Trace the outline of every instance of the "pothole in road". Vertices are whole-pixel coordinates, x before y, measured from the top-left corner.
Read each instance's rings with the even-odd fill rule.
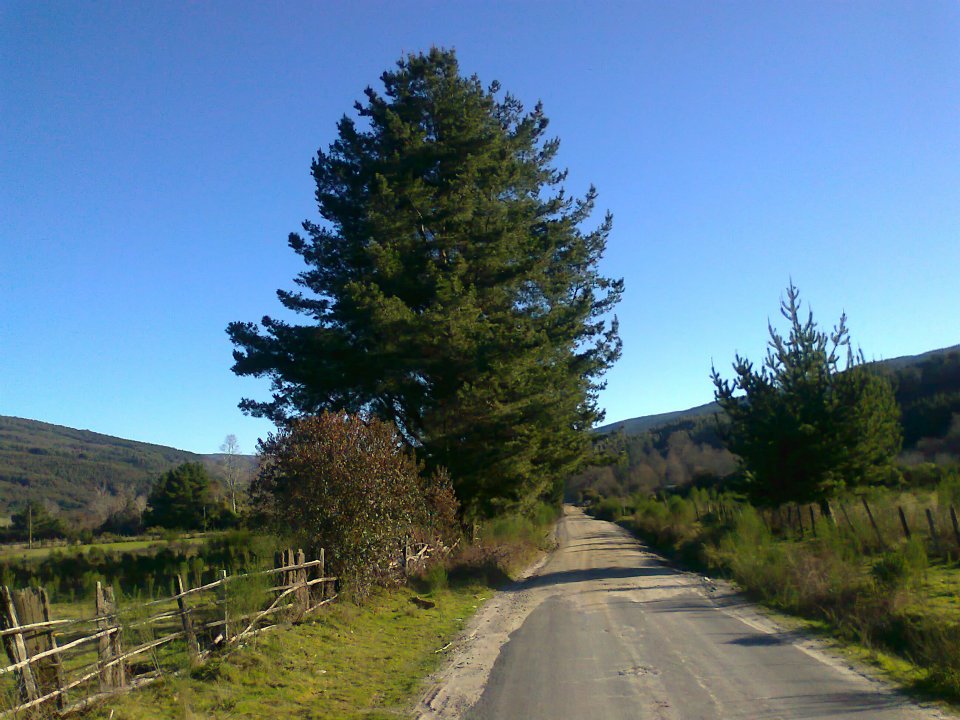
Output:
[[[647,675],[658,676],[660,673],[659,669],[651,666],[639,665],[627,669],[619,670],[618,673],[619,676],[640,676]]]

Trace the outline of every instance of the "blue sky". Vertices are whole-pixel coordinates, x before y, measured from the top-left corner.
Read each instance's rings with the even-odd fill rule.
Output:
[[[278,313],[276,288],[288,288],[300,267],[285,238],[304,218],[315,218],[310,158],[335,138],[335,123],[401,54],[437,45],[456,48],[463,71],[496,80],[530,106],[540,98],[561,146],[558,163],[569,168],[568,189],[580,195],[593,182],[616,219],[603,269],[627,282],[619,314],[625,351],[601,399],[609,421],[688,407],[711,400],[710,363],[726,369],[736,350],[759,359],[782,291],[792,276],[822,324],[833,325],[845,308],[854,339],[871,358],[887,358],[960,343],[960,5],[954,2],[467,2],[333,3],[154,2],[42,3],[4,0],[0,13],[0,412],[201,452],[214,452],[230,432],[249,453],[271,425],[239,413],[241,396],[266,397],[266,383],[233,377],[226,323]]]

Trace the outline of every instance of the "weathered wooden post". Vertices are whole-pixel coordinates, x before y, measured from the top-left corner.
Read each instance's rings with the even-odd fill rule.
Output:
[[[105,668],[106,664],[122,656],[122,648],[121,629],[117,620],[117,611],[113,588],[109,586],[105,587],[98,581],[96,587],[96,620],[98,632],[104,633],[98,640],[98,660],[100,667],[100,688],[105,691],[114,688],[124,687],[125,683],[125,673],[122,661]]]
[[[294,571],[295,583],[299,588],[294,592],[296,608],[295,615],[297,620],[301,619],[309,608],[309,588],[306,584],[307,580],[307,572],[306,568],[302,567],[306,562],[306,557],[303,549],[298,549],[294,557],[296,566],[299,568]]]
[[[177,574],[175,579],[177,594],[177,601],[185,638],[188,657],[191,665],[197,664],[199,657],[199,649],[192,621],[190,608],[188,606],[184,595],[185,590],[181,574]]]
[[[229,611],[227,597],[227,572],[225,569],[220,571],[220,584],[217,589],[218,600],[221,606],[222,614],[222,638],[219,644],[225,646],[229,639]]]
[[[2,601],[2,612],[0,616],[2,620],[2,629],[6,631],[14,631],[3,635],[3,644],[12,663],[26,663],[14,671],[21,699],[25,702],[33,701],[39,697],[37,682],[30,664],[28,650],[23,633],[17,632],[21,624],[18,617],[12,593],[7,586],[1,586],[0,591],[0,601]]]
[[[318,560],[320,561],[319,566],[319,577],[324,578],[326,577],[325,561],[325,549],[320,547]],[[324,582],[319,583],[320,591],[320,600],[326,600],[326,591],[327,583]]]
[[[951,519],[955,534],[955,536],[958,546],[960,546],[960,522],[958,522],[958,517],[955,509],[953,505],[950,505],[950,511]]]
[[[909,540],[911,539],[911,532],[906,519],[905,514],[902,507],[898,505],[898,512],[899,516],[906,539]]]
[[[867,514],[870,523],[876,535],[879,544],[882,549],[886,549],[886,545],[872,513],[871,509],[865,496],[861,496],[862,503]]]
[[[859,540],[855,525],[853,523],[848,513],[844,503],[840,502],[839,505],[841,513],[847,525],[850,529],[853,535]]]
[[[50,656],[38,669],[41,679],[41,687],[48,685],[52,689],[61,690],[64,684],[62,655],[57,653]],[[48,623],[52,621],[49,598],[44,588],[40,588],[38,592],[42,610],[42,622]],[[57,642],[51,626],[45,633],[46,649],[53,650],[57,649]],[[66,693],[62,693],[57,696],[56,702],[58,709],[63,709],[67,703]],[[45,683],[41,677],[45,674],[49,675],[49,683]]]
[[[12,592],[12,599],[21,628],[31,628],[23,632],[22,636],[27,656],[34,659],[31,663],[33,677],[39,698],[63,689],[62,661],[58,653],[54,652],[57,648],[50,626],[46,624],[50,621],[49,602],[45,590],[29,588]],[[61,708],[65,705],[62,695],[58,694],[55,700],[56,707]]]
[[[934,520],[932,512],[930,508],[926,508],[925,511],[928,523],[931,538],[936,554],[941,555],[941,549],[938,532]]]
[[[811,532],[816,539],[817,536],[814,507],[811,503],[808,507],[810,519]]]

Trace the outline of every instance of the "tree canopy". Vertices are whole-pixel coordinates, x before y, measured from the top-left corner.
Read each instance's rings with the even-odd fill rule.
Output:
[[[289,245],[308,267],[296,277],[297,291],[277,291],[283,307],[310,319],[303,326],[266,316],[261,323],[231,322],[236,374],[271,378],[272,398],[241,401],[243,410],[278,422],[332,408],[367,413],[390,420],[428,465],[449,467],[460,498],[474,513],[547,497],[560,500],[563,478],[579,465],[590,448],[586,432],[603,414],[596,404],[602,376],[621,353],[616,321],[608,316],[623,291],[622,281],[603,277],[597,268],[613,221],[609,214],[593,229],[582,229],[594,209],[596,193],[592,186],[583,198],[568,197],[563,187],[567,172],[553,167],[560,141],[546,137],[547,120],[539,103],[528,113],[517,99],[460,72],[454,52],[434,48],[425,54],[410,55],[382,75],[383,95],[368,87],[365,102],[355,106],[360,122],[345,116],[338,124],[338,138],[311,163],[321,222],[304,221],[303,232],[289,235]]]
[[[197,463],[184,463],[163,474],[153,486],[148,498],[148,510],[144,519],[145,524],[176,529],[199,529],[204,527],[207,513],[213,511],[209,475],[204,465]]]
[[[768,354],[758,371],[749,360],[737,355],[733,364],[735,376],[732,382],[721,378],[715,367],[712,371],[716,400],[730,419],[724,430],[728,448],[742,459],[752,499],[761,504],[774,505],[789,501],[803,502],[824,501],[843,488],[883,480],[901,446],[898,406],[889,380],[863,365],[862,353],[853,353],[844,314],[831,333],[819,330],[810,313],[802,320],[799,290],[791,283],[780,310],[791,326],[785,338],[769,324]],[[845,367],[839,365],[845,356]]]

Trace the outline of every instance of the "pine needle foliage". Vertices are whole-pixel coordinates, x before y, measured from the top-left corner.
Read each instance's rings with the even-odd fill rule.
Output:
[[[810,311],[803,320],[799,290],[791,282],[781,303],[781,313],[790,325],[786,338],[769,324],[770,339],[766,358],[759,370],[747,359],[737,355],[733,364],[734,380],[723,380],[714,367],[712,371],[716,400],[730,420],[722,427],[728,448],[742,460],[750,496],[758,505],[775,506],[788,502],[824,502],[845,488],[889,480],[893,460],[901,448],[900,413],[890,381],[864,365],[862,352],[853,352],[844,314],[830,333],[819,329]]]
[[[383,93],[368,88],[355,108],[359,119],[341,118],[337,139],[312,162],[320,222],[304,221],[303,232],[289,235],[289,245],[308,267],[296,277],[297,291],[277,291],[284,308],[310,318],[303,326],[265,316],[260,325],[239,321],[229,324],[237,374],[272,378],[271,400],[242,400],[243,410],[282,424],[292,417],[339,409],[372,414],[392,422],[429,467],[449,467],[458,495],[471,514],[489,514],[506,507],[531,507],[542,497],[559,503],[563,479],[582,462],[589,448],[587,431],[603,414],[596,404],[602,376],[621,353],[616,321],[608,316],[623,292],[622,281],[603,277],[597,269],[613,220],[608,213],[595,229],[582,229],[595,207],[596,191],[592,188],[580,199],[568,196],[563,187],[567,172],[553,167],[560,141],[546,136],[548,122],[539,103],[527,113],[518,99],[461,74],[454,52],[435,48],[403,59],[381,77]]]

